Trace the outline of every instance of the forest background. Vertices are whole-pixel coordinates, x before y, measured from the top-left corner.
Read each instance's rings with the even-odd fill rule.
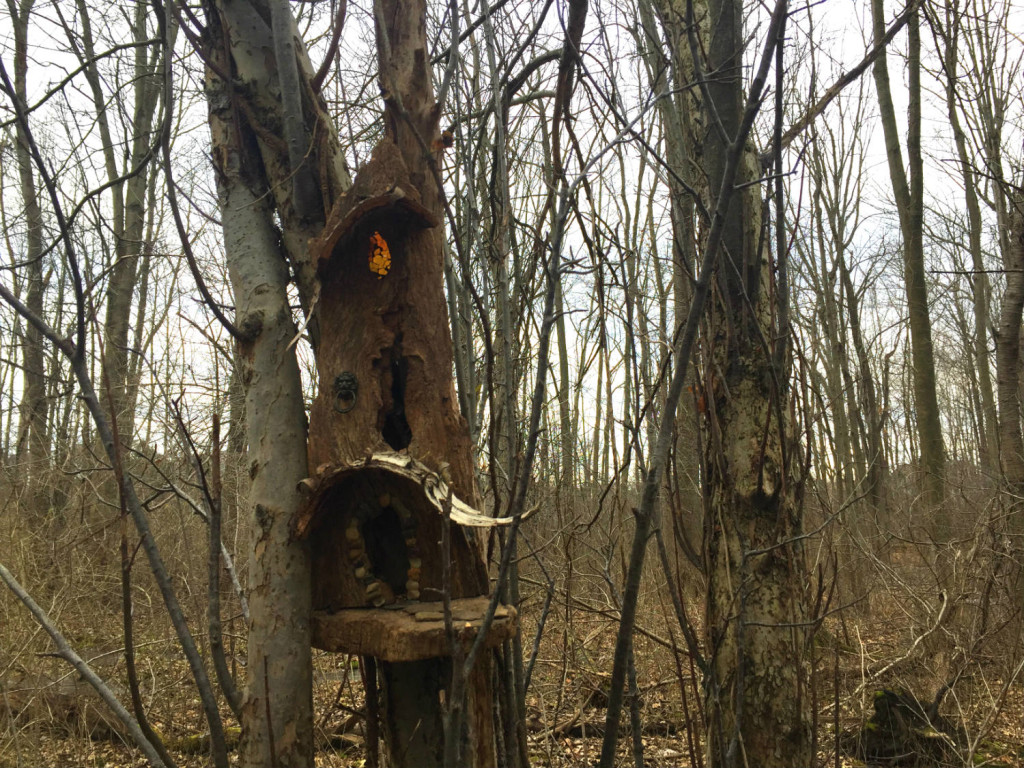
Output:
[[[794,721],[796,752],[826,765],[914,756],[930,765],[1020,764],[1024,740],[1024,541],[1021,343],[1024,279],[1024,8],[1013,2],[820,3],[801,5],[665,0],[458,4],[427,3],[424,32],[438,104],[432,151],[443,192],[443,283],[457,404],[470,439],[475,483],[487,513],[517,517],[513,529],[490,537],[491,578],[519,614],[521,648],[507,648],[500,764],[742,765],[759,747],[758,680],[775,676],[797,692],[788,706],[764,699],[765,711]],[[339,1],[180,3],[7,0],[0,26],[4,100],[0,113],[0,564],[131,712],[166,764],[219,764],[244,729],[252,549],[254,464],[252,364],[236,325],[244,310],[232,258],[217,130],[218,33],[230,38],[231,7],[251,6],[268,22],[290,9],[304,106],[325,200],[367,164],[374,147],[398,131],[381,114],[395,99],[381,79],[383,4]],[[0,765],[133,763],[137,739],[68,665],[13,590],[0,596]],[[282,169],[265,171],[270,239],[281,242],[289,311],[277,356],[295,359],[301,422],[324,384],[316,362],[318,282],[293,255],[315,232],[291,222],[282,195],[302,165],[281,122]],[[318,765],[400,758],[378,754],[365,658],[314,651],[312,734]],[[752,642],[762,625],[786,636],[778,653],[722,652]],[[747,502],[759,506],[731,541],[732,516]],[[259,93],[242,85],[259,142]],[[735,469],[746,461],[759,487],[747,495]],[[758,410],[753,436],[742,432],[744,407]],[[196,635],[190,656],[182,627]]]

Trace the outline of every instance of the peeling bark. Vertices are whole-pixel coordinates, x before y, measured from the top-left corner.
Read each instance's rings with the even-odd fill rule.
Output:
[[[325,562],[319,537],[313,559],[305,544],[288,536],[301,502],[296,488],[309,474],[306,450],[315,465],[343,465],[381,450],[406,451],[449,479],[458,496],[478,507],[467,425],[459,413],[451,376],[452,348],[444,296],[440,190],[434,180],[441,142],[427,53],[425,4],[417,0],[386,0],[375,8],[386,131],[384,141],[351,185],[325,104],[312,84],[312,70],[285,0],[216,0],[207,32],[210,116],[226,243],[237,308],[251,467],[253,532],[248,681],[243,711],[245,764],[311,765],[310,597],[335,588],[337,579],[312,587],[315,563]],[[452,671],[446,659],[403,663],[380,662],[385,733],[394,764],[424,766],[440,760],[444,744],[440,697]],[[308,446],[287,295],[289,268],[297,286],[316,356],[321,390],[312,408]],[[489,660],[478,664],[471,684],[468,728],[474,766],[494,764]],[[487,594],[488,583],[478,536],[453,526],[460,536],[452,583],[456,597]],[[387,266],[372,272],[368,260],[372,249],[387,249]]]
[[[452,378],[453,348],[443,287],[444,263],[441,196],[435,177],[440,159],[440,133],[427,51],[423,0],[384,0],[376,10],[380,81],[385,103],[385,137],[331,212],[323,236],[312,244],[322,278],[321,341],[317,362],[321,388],[311,410],[310,454],[313,465],[340,466],[380,451],[404,451],[449,479],[455,493],[472,506],[478,506],[468,426],[460,412]],[[424,768],[442,763],[446,738],[463,741],[460,751],[476,766],[495,764],[490,661],[485,655],[470,674],[465,733],[445,734],[443,724],[443,702],[452,677],[452,664],[444,658],[401,663],[379,660],[383,707],[383,734],[394,765]],[[488,594],[488,584],[480,537],[452,524],[450,598]],[[425,578],[435,557],[424,549],[438,536],[428,536],[425,528],[416,534]],[[383,272],[371,270],[368,261],[373,249],[387,247],[390,262]],[[317,547],[313,572],[319,586],[320,563],[330,563]]]
[[[309,317],[316,306],[317,271],[308,246],[310,239],[319,236],[334,200],[350,186],[351,181],[324,101],[311,84],[313,70],[285,0],[219,0],[216,4],[219,32],[208,35],[212,45],[225,46],[230,57],[223,62],[238,83],[232,92],[224,92],[221,97],[231,99],[236,111],[233,119],[246,122],[254,142],[272,200],[280,220],[283,249],[293,272],[304,313]],[[303,112],[297,116],[295,93],[284,99],[279,69],[293,70],[298,82],[298,104]],[[281,46],[296,57],[292,67],[278,65],[274,54],[276,41],[283,36],[292,44]],[[315,348],[318,340],[318,324],[313,317],[308,327]],[[308,172],[314,180],[295,185],[293,170],[305,179]],[[302,156],[302,165],[294,169],[292,155]],[[295,136],[295,123],[301,124],[301,136]],[[295,148],[289,153],[289,140]],[[298,185],[300,198],[294,197]]]

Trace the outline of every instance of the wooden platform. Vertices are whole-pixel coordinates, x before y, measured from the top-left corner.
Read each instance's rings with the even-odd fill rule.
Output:
[[[335,611],[313,611],[312,646],[326,651],[367,655],[391,662],[414,661],[451,656],[451,650],[444,622],[444,608],[441,602],[407,602],[379,608],[352,608]],[[451,606],[456,636],[466,650],[471,645],[481,626],[489,601],[487,596],[451,600]],[[492,648],[513,637],[518,629],[518,618],[514,608],[498,604],[484,647]]]

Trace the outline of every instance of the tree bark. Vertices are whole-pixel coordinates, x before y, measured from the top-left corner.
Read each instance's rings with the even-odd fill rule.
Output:
[[[27,507],[33,514],[43,514],[47,505],[46,477],[49,466],[48,408],[46,392],[45,346],[42,334],[31,323],[25,323],[22,346],[23,388],[19,411],[19,426],[16,450],[17,463],[23,468],[20,475],[28,490]],[[42,252],[43,221],[27,138],[20,122],[16,126],[16,153],[25,223],[25,304],[38,318],[43,316],[45,287]],[[29,20],[35,0],[7,1],[14,28],[14,72],[16,97],[25,105],[27,91],[26,87]]]
[[[681,327],[692,299],[697,257],[695,194],[706,193],[706,183],[700,172],[701,136],[695,120],[700,108],[696,90],[689,87],[694,80],[694,68],[687,40],[685,1],[679,0],[660,0],[656,5],[648,1],[639,3],[638,10],[645,37],[642,42],[646,66],[654,91],[661,94],[671,88],[675,93],[659,100],[658,109],[664,135],[665,161],[669,172],[668,181],[672,230],[672,297],[675,332]],[[700,490],[701,477],[698,428],[695,397],[690,396],[676,416],[676,431],[673,450],[676,502],[672,506],[676,538],[686,551],[692,549],[689,542],[698,540],[703,526],[703,509]],[[654,23],[655,11],[665,34],[669,57],[658,56],[663,46]],[[686,381],[687,392],[694,393],[694,378],[691,372]],[[700,15],[702,25],[705,14],[703,6],[694,13]]]
[[[1012,494],[1019,499],[1024,492],[1024,439],[1022,435],[1020,393],[1021,332],[1024,309],[1024,195],[1018,194],[1010,203],[1007,232],[1009,244],[1004,261],[1006,282],[1000,315],[999,333],[996,339],[998,407],[1001,467],[1004,481]],[[1015,528],[1024,531],[1024,524],[1017,522]],[[1020,504],[1016,504],[1018,517]]]
[[[342,233],[340,218],[378,171],[391,178],[390,192],[434,220],[441,220],[441,196],[435,177],[441,142],[426,45],[425,3],[388,0],[374,7],[386,136],[348,198],[343,193],[351,186],[325,105],[311,81],[311,68],[284,0],[218,1],[206,36],[209,43],[211,124],[222,199],[222,212],[241,329],[255,532],[251,580],[248,688],[243,710],[247,764],[311,764],[309,628],[311,601],[328,589],[310,570],[310,553],[288,537],[288,522],[300,505],[294,489],[308,474],[302,400],[287,304],[288,263],[292,267],[317,360],[321,388],[310,414],[309,454],[317,466],[348,463],[377,450],[405,450],[449,477],[460,499],[477,502],[467,423],[459,416],[451,378],[452,348],[443,290],[443,232],[413,225],[392,207]],[[380,662],[385,733],[395,765],[435,765],[442,755],[441,692],[449,681],[450,665],[442,659],[412,664]],[[481,662],[472,680],[469,728],[473,765],[494,763],[488,664]],[[452,564],[453,597],[487,593],[487,579],[476,537],[460,532],[462,558]],[[342,372],[357,381],[350,408],[337,408],[334,383]],[[366,267],[371,246],[388,250],[388,266],[376,274]],[[319,563],[320,538],[314,537],[312,563]],[[279,239],[271,216],[280,222]]]
[[[289,525],[302,500],[295,488],[307,474],[305,419],[298,364],[290,342],[295,334],[288,301],[288,272],[257,170],[258,162],[238,142],[233,117],[212,106],[210,117],[228,264],[237,305],[237,324],[247,336],[238,350],[245,382],[251,489],[249,498],[251,524],[247,685],[243,708],[243,761],[245,765],[306,766],[313,764],[310,616],[311,594],[309,556],[303,543],[291,540]],[[212,96],[222,95],[226,85],[213,77],[207,85]],[[211,97],[211,105],[222,103]]]
[[[724,254],[718,270],[710,310],[708,347],[704,382],[708,409],[706,554],[708,579],[707,629],[710,676],[707,687],[708,757],[711,767],[753,765],[765,768],[813,764],[806,692],[806,611],[798,448],[789,419],[787,369],[778,369],[764,340],[773,337],[773,304],[780,299],[771,292],[772,263],[759,245],[762,211],[756,184],[742,190],[726,213],[723,229]],[[723,183],[731,137],[738,135],[741,120],[742,4],[739,0],[711,0],[707,91],[725,133],[709,130],[703,154],[712,190]],[[748,148],[737,184],[755,180],[758,169]]]
[[[211,11],[207,35],[209,117],[227,260],[236,302],[238,341],[238,367],[245,393],[245,422],[251,484],[250,495],[249,627],[246,689],[242,707],[244,765],[308,766],[313,764],[311,632],[311,570],[307,543],[293,540],[289,526],[303,501],[297,489],[299,481],[308,476],[306,422],[288,293],[290,260],[301,283],[304,274],[312,274],[312,262],[305,247],[299,252],[295,244],[309,226],[293,201],[286,147],[278,146],[263,128],[284,123],[274,61],[255,51],[273,50],[273,33],[266,21],[271,15],[268,6],[226,0]],[[312,309],[313,286],[303,284],[301,293],[307,312]],[[325,188],[343,183],[337,176],[330,176]],[[275,206],[283,232],[274,225]],[[224,73],[233,73],[233,82],[224,82]],[[237,81],[251,86],[239,90]]]
[[[219,40],[208,34],[210,47],[227,46],[225,62],[239,82],[233,92],[235,119],[248,122],[248,140],[253,140],[279,221],[284,253],[290,263],[313,348],[318,344],[318,320],[314,312],[317,294],[316,264],[308,242],[321,234],[327,214],[336,198],[352,185],[329,113],[320,92],[311,85],[313,70],[285,0],[219,0],[215,4],[224,38]],[[301,165],[293,169],[290,149],[301,145]],[[278,63],[272,54],[280,46],[294,59]],[[296,82],[286,95],[284,83],[290,78]],[[314,181],[302,180],[308,172],[314,174]]]

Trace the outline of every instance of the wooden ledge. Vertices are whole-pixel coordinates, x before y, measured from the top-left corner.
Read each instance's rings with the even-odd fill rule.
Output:
[[[336,611],[314,611],[312,623],[312,646],[326,651],[366,655],[390,662],[416,661],[450,656],[450,647],[444,624],[443,602],[408,602],[380,608],[355,608]],[[456,635],[464,649],[469,649],[480,628],[490,600],[487,596],[451,600],[451,608]],[[514,636],[518,629],[518,618],[515,608],[498,604],[484,647],[493,648]]]

